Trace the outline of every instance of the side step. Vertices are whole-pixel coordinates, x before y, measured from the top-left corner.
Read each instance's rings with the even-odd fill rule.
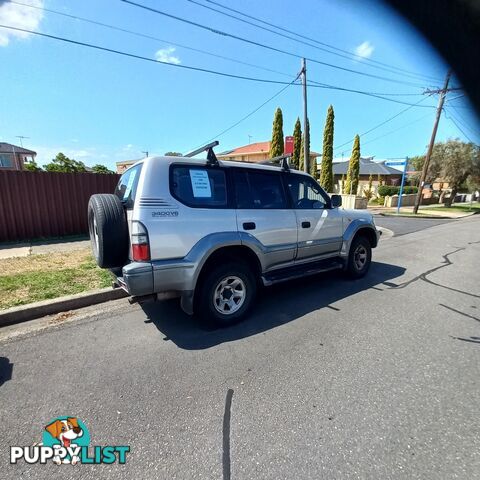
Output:
[[[289,267],[268,272],[261,276],[264,285],[267,286],[278,283],[324,272],[343,268],[345,263],[337,257],[331,258],[310,263],[296,265]]]

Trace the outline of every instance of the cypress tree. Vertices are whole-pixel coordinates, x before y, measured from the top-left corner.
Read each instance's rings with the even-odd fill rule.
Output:
[[[323,151],[320,178],[320,183],[326,192],[333,192],[334,181],[333,174],[333,149],[334,127],[334,111],[331,104],[328,109],[323,140]]]
[[[304,170],[304,150],[305,134],[303,134],[302,137],[301,144],[300,157],[299,166],[299,170]],[[309,141],[308,148],[308,152],[310,152],[310,127],[309,120],[307,117],[306,127],[308,134]],[[308,166],[308,161],[307,164]]]
[[[277,108],[275,112],[272,131],[272,138],[270,146],[270,153],[269,151],[270,158],[276,157],[282,155],[284,152],[284,146],[283,123],[283,116],[281,108]]]
[[[302,135],[300,119],[298,117],[294,127],[293,138],[294,136],[294,149],[291,161],[292,163],[292,167],[297,169],[299,168],[301,143],[302,141]]]
[[[347,175],[347,179],[345,183],[345,194],[351,194],[356,195],[358,187],[360,164],[360,140],[359,135],[356,135],[354,141],[351,158],[350,158]]]

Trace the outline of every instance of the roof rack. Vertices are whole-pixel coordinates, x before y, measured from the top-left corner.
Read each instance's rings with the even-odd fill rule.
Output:
[[[275,166],[280,166],[281,169],[287,172],[290,171],[289,162],[290,157],[291,159],[291,154],[286,154],[275,157],[258,163],[263,164]]]
[[[219,141],[216,140],[195,150],[191,151],[184,155],[184,157],[193,157],[196,155],[205,151],[207,151],[207,165],[214,166],[218,166],[219,164],[218,160],[212,148],[219,145]]]

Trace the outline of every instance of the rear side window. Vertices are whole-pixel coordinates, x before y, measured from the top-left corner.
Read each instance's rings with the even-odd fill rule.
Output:
[[[280,175],[275,173],[247,171],[235,171],[234,176],[236,199],[236,205],[238,209],[283,209],[287,208],[286,200]]]
[[[133,208],[135,198],[139,180],[141,169],[143,164],[140,164],[129,169],[121,176],[118,184],[115,190],[115,195],[119,197],[122,202],[128,208]]]
[[[170,185],[170,189],[173,197],[188,206],[195,207],[226,208],[227,204],[227,194],[225,173],[223,169],[173,165],[171,170]]]

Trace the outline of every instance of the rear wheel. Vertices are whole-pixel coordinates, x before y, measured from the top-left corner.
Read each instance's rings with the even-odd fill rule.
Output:
[[[371,245],[368,239],[364,236],[356,236],[352,242],[347,263],[346,270],[347,274],[352,278],[361,278],[368,272],[371,262]]]
[[[88,219],[89,231],[93,254],[98,265],[102,268],[114,268],[123,266],[126,262],[128,258],[129,239],[128,236],[128,228],[125,211],[121,202],[117,196],[109,194],[96,194],[91,196],[88,206]]]
[[[245,265],[235,262],[230,262],[213,268],[203,277],[196,293],[196,302],[195,313],[208,323],[218,326],[229,326],[241,320],[246,314],[251,306],[256,294],[256,283],[255,278],[251,270]]]

